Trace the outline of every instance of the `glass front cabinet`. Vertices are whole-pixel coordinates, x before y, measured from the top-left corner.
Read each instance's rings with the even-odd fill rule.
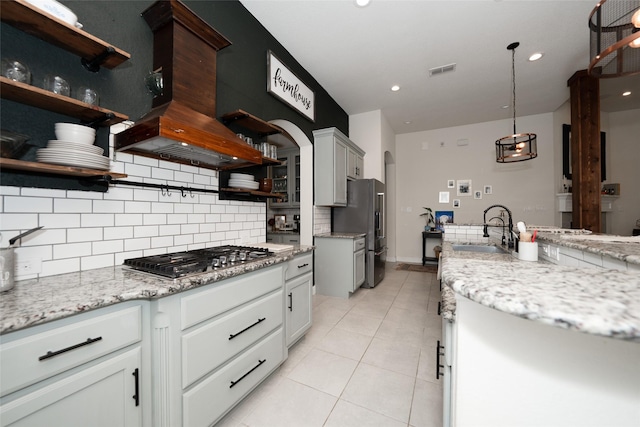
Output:
[[[269,199],[269,205],[271,209],[300,207],[300,152],[298,148],[293,150],[280,150],[278,160],[282,163],[279,165],[270,166],[270,176],[273,181],[272,193],[280,193],[285,196],[280,199]]]

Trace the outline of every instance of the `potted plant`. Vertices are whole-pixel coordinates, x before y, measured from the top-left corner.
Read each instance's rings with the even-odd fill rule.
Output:
[[[426,211],[419,215],[425,217],[426,222],[425,231],[430,231],[432,228],[432,224],[435,225],[433,213],[431,208],[427,207],[422,207]]]

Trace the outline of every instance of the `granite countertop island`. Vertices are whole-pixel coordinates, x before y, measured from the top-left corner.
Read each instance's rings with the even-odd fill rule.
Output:
[[[533,262],[519,260],[510,253],[500,254],[454,251],[451,242],[444,242],[441,267],[443,308],[443,317],[449,320],[455,320],[455,293],[488,307],[526,319],[580,332],[625,340],[640,342],[640,272],[636,268],[625,271],[600,268],[568,267],[543,261]],[[614,258],[632,264],[640,264],[640,243],[631,242],[620,242],[605,236],[598,238],[594,235],[568,235],[544,231],[537,236],[540,242],[549,242]]]
[[[285,262],[300,254],[313,251],[313,246],[300,245],[291,250],[275,254],[274,256],[249,262],[219,271],[213,271],[172,279],[141,272],[122,266],[110,267],[16,282],[14,288],[0,295],[0,310],[2,314],[0,326],[0,335],[28,327],[44,323],[87,311],[131,300],[160,298],[203,286],[226,279],[273,265]]]

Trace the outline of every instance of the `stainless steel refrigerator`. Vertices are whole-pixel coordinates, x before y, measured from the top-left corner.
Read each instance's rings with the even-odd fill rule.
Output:
[[[348,181],[347,190],[347,207],[333,207],[333,232],[347,232],[366,233],[366,240],[365,283],[361,286],[371,288],[375,286],[384,278],[385,270],[386,245],[385,230],[385,187],[383,183],[375,179],[363,179],[359,180]]]

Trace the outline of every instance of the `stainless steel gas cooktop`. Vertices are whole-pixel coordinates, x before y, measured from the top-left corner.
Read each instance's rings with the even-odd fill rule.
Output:
[[[143,271],[165,277],[174,278],[200,273],[224,269],[273,256],[273,252],[263,248],[228,245],[217,247],[143,257],[127,259],[124,264],[138,270]]]

